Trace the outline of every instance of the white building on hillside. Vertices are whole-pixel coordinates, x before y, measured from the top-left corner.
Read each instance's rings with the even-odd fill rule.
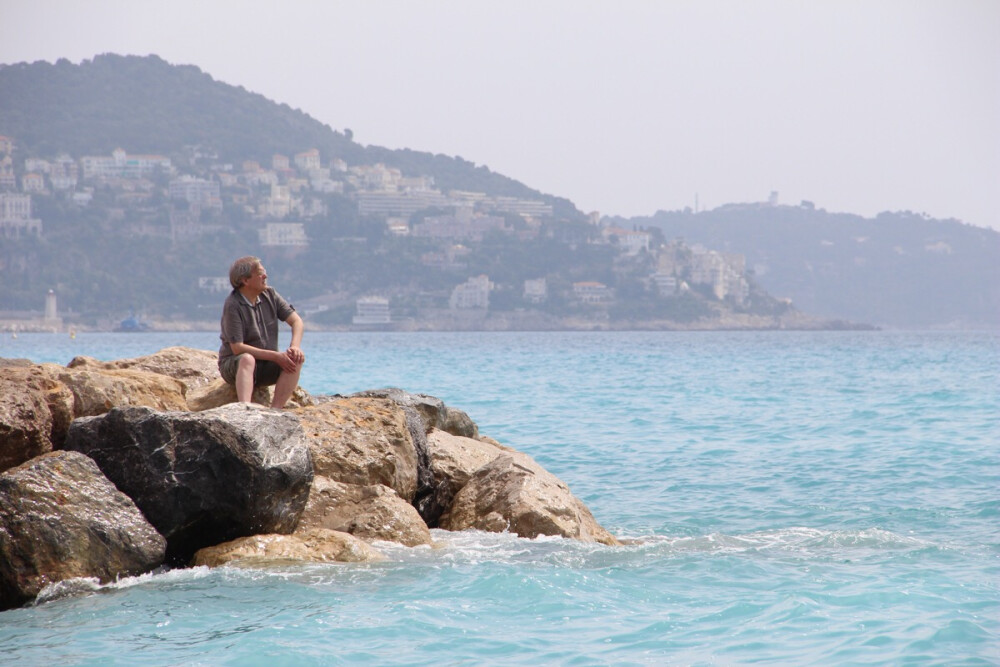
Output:
[[[449,306],[452,310],[463,309],[489,309],[489,293],[492,288],[492,284],[487,275],[480,275],[469,279],[453,289],[449,302]]]
[[[391,315],[389,307],[389,299],[381,296],[364,296],[356,300],[356,313],[351,322],[356,325],[383,325],[391,323]]]

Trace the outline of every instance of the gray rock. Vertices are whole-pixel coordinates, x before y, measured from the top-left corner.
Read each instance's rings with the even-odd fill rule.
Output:
[[[75,420],[71,426],[65,447],[91,456],[109,479],[130,497],[168,542],[168,557],[172,562],[187,561],[197,549],[243,536],[264,533],[292,533],[306,504],[313,473],[310,454],[298,419],[290,413],[237,403],[198,413],[180,412],[159,412],[146,408],[115,408],[103,416]]]
[[[66,579],[92,577],[104,582],[150,571],[163,563],[166,545],[164,538],[152,527],[132,501],[106,478],[91,459],[77,452],[59,451],[37,457],[0,475],[0,608],[8,608],[29,602],[46,586]]]

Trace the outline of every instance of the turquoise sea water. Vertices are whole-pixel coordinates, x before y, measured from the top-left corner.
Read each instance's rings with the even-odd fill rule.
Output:
[[[386,385],[429,393],[469,412],[484,433],[528,453],[569,484],[606,528],[641,543],[615,548],[551,539],[526,540],[505,534],[435,532],[437,549],[382,545],[387,563],[288,567],[269,571],[224,568],[175,570],[99,586],[79,583],[86,592],[0,613],[0,662],[7,664],[313,664],[422,665],[785,664],[1000,665],[1000,337],[988,333],[838,332],[770,333],[533,333],[361,334],[307,333],[303,386],[313,393],[347,393]],[[155,334],[27,334],[0,342],[0,356],[64,363],[79,353],[106,359],[142,355],[173,344],[215,349],[213,333]]]

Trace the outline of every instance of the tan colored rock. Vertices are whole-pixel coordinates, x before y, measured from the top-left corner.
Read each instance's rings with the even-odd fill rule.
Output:
[[[587,507],[571,493],[566,484],[540,466],[528,455],[515,452],[505,452],[477,470],[455,497],[450,510],[441,518],[440,527],[451,530],[476,529],[497,532],[509,531],[524,537],[532,538],[542,535],[559,536],[610,545],[620,544],[614,537],[598,524]]]
[[[427,447],[429,454],[431,469],[433,473],[435,503],[445,512],[450,508],[455,496],[466,484],[472,476],[474,472],[508,450],[495,441],[489,442],[483,440],[453,435],[442,430],[434,429],[427,434]]]
[[[45,367],[28,363],[0,366],[0,471],[6,470],[61,446],[73,416],[74,397],[68,388],[52,376]]]
[[[79,356],[70,361],[67,367],[82,370],[95,370],[100,371],[129,369],[157,373],[179,380],[190,390],[210,384],[219,378],[217,352],[179,346],[175,346],[162,349],[153,354],[135,358],[109,361],[100,361],[91,357]]]
[[[163,411],[187,411],[187,402],[184,396],[185,387],[182,382],[160,374],[136,370],[99,370],[63,369],[55,373],[58,380],[67,386],[74,396],[74,417],[92,416],[104,414],[114,407],[141,406]]]
[[[319,528],[299,532],[292,535],[266,534],[240,538],[218,545],[204,548],[196,552],[191,562],[192,566],[216,567],[228,564],[255,567],[265,567],[288,562],[374,562],[386,559],[382,554],[361,540],[346,533]]]
[[[299,416],[311,450],[315,474],[343,483],[363,485],[382,484],[391,488],[407,502],[412,502],[417,488],[417,453],[407,426],[405,412],[391,400],[372,398],[338,398],[320,404],[299,409],[294,412]]]
[[[401,498],[390,488],[380,484],[363,486],[337,482],[324,477],[314,477],[308,501],[300,519],[296,532],[317,528],[324,528],[348,533],[365,540],[380,540],[394,542],[409,546],[432,544],[430,531],[414,507]]]

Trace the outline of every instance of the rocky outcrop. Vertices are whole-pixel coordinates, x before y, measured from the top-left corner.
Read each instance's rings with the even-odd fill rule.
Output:
[[[114,408],[104,416],[76,420],[72,423],[65,448],[88,454],[115,485],[131,497],[153,525],[168,539],[168,559],[186,562],[196,550],[238,537],[262,533],[292,533],[305,506],[313,474],[309,453],[299,421],[289,413],[247,404],[233,404],[200,413],[180,412],[159,412],[146,408]]]
[[[315,528],[324,528],[348,533],[367,541],[379,540],[399,543],[408,546],[426,545],[432,542],[429,529],[413,506],[401,498],[390,488],[380,484],[366,485],[343,484],[317,475],[313,481],[308,502],[300,520],[296,533]]]
[[[135,575],[152,570],[163,562],[166,543],[129,498],[108,481],[90,458],[75,452],[59,451],[37,457],[0,475],[0,609],[18,606],[33,599],[46,585],[70,578],[92,577],[106,583],[122,576]]]
[[[367,485],[381,484],[390,487],[404,500],[412,502],[417,489],[417,453],[407,425],[405,413],[391,400],[376,398],[338,398],[295,411],[301,421],[312,455],[315,474],[346,484]]]
[[[450,530],[476,529],[494,532],[511,531],[523,537],[533,538],[543,535],[556,535],[588,542],[616,545],[618,541],[597,523],[587,507],[573,495],[563,482],[537,464],[530,456],[515,452],[505,452],[475,471],[467,482],[455,496],[450,509],[441,519],[441,527]]]
[[[346,533],[318,528],[298,532],[293,535],[269,534],[248,536],[199,550],[190,562],[192,566],[216,567],[229,564],[251,567],[264,567],[297,562],[374,562],[386,559],[382,554],[364,542]]]
[[[373,390],[348,397],[312,397],[298,388],[288,411],[235,402],[235,391],[217,377],[214,353],[170,347],[154,355],[107,363],[79,356],[68,367],[0,359],[0,468],[18,466],[2,476],[16,501],[0,495],[0,514],[8,527],[0,527],[0,583],[5,605],[28,601],[43,585],[68,577],[112,577],[155,567],[165,558],[169,564],[200,563],[260,563],[293,560],[367,560],[379,557],[363,541],[389,541],[411,546],[432,544],[430,529],[508,531],[527,537],[550,535],[612,545],[617,543],[566,485],[527,456],[482,435],[468,415],[431,396],[394,389]],[[254,400],[269,404],[269,391],[260,390]],[[87,510],[96,501],[103,510]]]
[[[0,366],[0,472],[6,470],[52,450],[62,443],[73,415],[74,405],[73,395],[67,387],[51,377],[43,366],[10,364]]]

